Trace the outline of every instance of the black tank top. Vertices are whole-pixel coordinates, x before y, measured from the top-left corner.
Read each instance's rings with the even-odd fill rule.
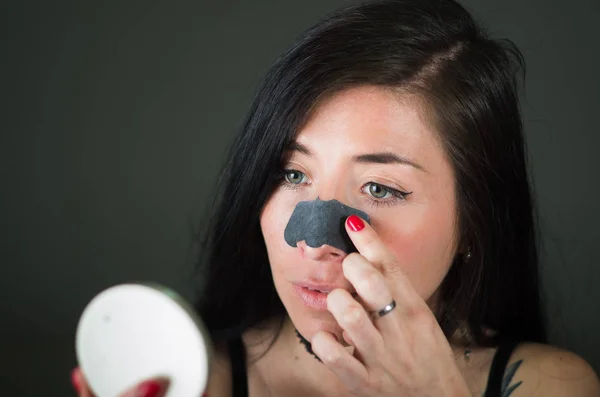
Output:
[[[248,397],[248,388],[245,349],[241,338],[231,339],[228,345],[231,364],[233,384],[233,397]],[[502,389],[502,382],[506,366],[512,354],[518,343],[514,342],[508,342],[500,345],[497,349],[491,367],[484,397],[501,397]]]

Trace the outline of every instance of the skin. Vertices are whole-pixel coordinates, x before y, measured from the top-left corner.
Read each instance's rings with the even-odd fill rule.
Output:
[[[436,293],[459,249],[453,172],[434,130],[423,116],[417,99],[374,87],[359,87],[339,93],[321,104],[298,135],[295,148],[288,153],[286,168],[292,170],[271,196],[261,214],[261,227],[267,248],[275,286],[288,314],[281,333],[267,353],[263,354],[275,327],[275,321],[248,331],[243,336],[248,356],[248,383],[251,396],[399,396],[482,396],[495,349],[475,347],[468,361],[463,356],[464,342],[457,336],[447,341],[430,310],[436,306]],[[546,345],[522,344],[513,354],[507,368],[512,369],[503,396],[600,396],[600,382],[589,364],[575,354]],[[359,252],[348,255],[332,247],[311,248],[301,243],[295,248],[284,243],[283,230],[298,201],[313,200],[318,197],[324,200],[335,199],[369,214],[372,222],[357,232],[347,222],[346,229]],[[304,305],[293,292],[292,284],[303,281],[324,282],[340,287],[327,294],[327,311],[319,311]],[[207,394],[222,396],[231,396],[231,367],[226,349],[218,346]],[[405,159],[402,163],[356,162],[356,156],[386,152]],[[388,304],[394,298],[398,307],[384,317],[373,319],[369,313]],[[307,354],[295,335],[296,328],[311,344],[322,363]],[[386,186],[397,191],[412,192],[404,198],[391,197]]]

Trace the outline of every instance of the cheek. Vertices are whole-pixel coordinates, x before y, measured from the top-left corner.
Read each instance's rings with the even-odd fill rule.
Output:
[[[276,202],[270,199],[265,206],[261,215],[260,224],[261,224],[261,228],[267,249],[270,255],[271,250],[276,240],[277,232],[280,228],[279,224],[278,219],[275,215],[277,213],[276,208]]]
[[[384,243],[396,257],[400,268],[407,276],[420,296],[425,300],[429,299],[442,282],[448,271],[455,253],[455,224],[450,217],[434,216],[427,219],[412,220],[404,215],[401,223],[394,224],[387,219],[379,225],[373,225],[379,233]]]
[[[279,192],[275,192],[267,202],[261,214],[260,223],[267,250],[271,264],[277,263],[276,258],[284,254],[287,249],[291,249],[284,240],[284,231],[288,221],[293,211],[295,204]]]

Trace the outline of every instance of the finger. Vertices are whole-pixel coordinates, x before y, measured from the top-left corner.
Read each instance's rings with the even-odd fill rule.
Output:
[[[353,343],[352,339],[349,334],[345,331],[343,331],[342,336],[344,340],[348,345],[353,346],[354,346],[354,341]]]
[[[364,388],[368,381],[368,372],[364,365],[354,357],[329,333],[321,331],[314,335],[311,342],[312,346],[314,352],[329,369],[336,374],[339,379],[343,382],[348,389],[359,391]]]
[[[396,277],[390,276],[386,279],[383,274],[379,271],[365,258],[359,254],[353,253],[344,258],[342,264],[342,268],[344,276],[352,285],[356,291],[358,297],[370,314],[379,330],[383,330],[386,323],[391,326],[390,331],[398,330],[398,325],[401,321],[399,315],[414,313],[419,308],[426,304],[421,297],[412,287],[403,287],[401,282],[397,283]],[[385,321],[377,321],[381,315],[377,314],[384,308],[391,303],[395,303],[397,307],[385,315]],[[392,317],[396,317],[396,321],[390,321]]]
[[[388,286],[388,283],[381,272],[374,267],[365,257],[357,253],[352,253],[344,258],[342,264],[342,268],[344,276],[352,285],[361,301],[364,305],[366,310],[371,313],[380,309],[391,302],[393,298],[392,294]]]
[[[76,366],[71,372],[71,380],[74,388],[79,397],[94,397],[86,381],[80,368]]]
[[[162,377],[155,378],[144,381],[133,387],[124,393],[119,396],[121,397],[164,397],[167,391],[169,384],[169,379]]]
[[[352,215],[346,219],[346,227],[349,236],[358,250],[360,255],[364,257],[368,262],[386,278],[389,275],[393,277],[393,282],[388,284],[388,288],[393,288],[389,291],[396,300],[401,300],[404,307],[408,305],[421,305],[422,299],[415,290],[411,282],[401,269],[394,255],[388,250],[375,231],[371,226],[356,215]],[[374,302],[382,307],[389,303],[391,300],[385,301]],[[351,259],[356,254],[350,254],[345,258],[344,262]]]
[[[349,236],[360,254],[383,271],[395,265],[395,260],[392,254],[383,243],[371,225],[356,215],[351,215],[346,219],[345,226]]]
[[[328,309],[332,314],[342,329],[352,342],[357,351],[356,357],[368,366],[376,366],[378,361],[379,354],[383,352],[383,341],[382,336],[371,321],[371,319],[365,308],[354,299],[348,291],[341,289],[337,289],[329,293],[327,300]]]

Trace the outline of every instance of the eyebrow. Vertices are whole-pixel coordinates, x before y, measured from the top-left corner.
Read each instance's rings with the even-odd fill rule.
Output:
[[[421,165],[407,158],[391,152],[379,152],[375,153],[371,153],[352,156],[352,160],[357,163],[368,164],[398,164],[407,165],[422,171],[427,172]],[[297,142],[292,142],[287,148],[288,151],[296,151],[313,158],[313,154],[307,146]]]

